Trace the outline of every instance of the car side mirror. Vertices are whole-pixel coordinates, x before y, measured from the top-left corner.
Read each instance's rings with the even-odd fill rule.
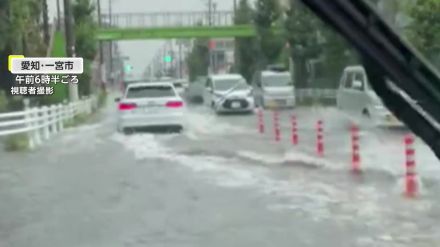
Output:
[[[121,99],[122,98],[118,97],[116,98],[115,99],[116,104],[117,103],[121,101]]]
[[[356,81],[353,81],[352,87],[353,89],[362,90],[362,82],[358,80],[354,80]]]

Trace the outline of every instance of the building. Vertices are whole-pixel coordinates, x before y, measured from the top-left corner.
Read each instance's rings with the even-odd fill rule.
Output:
[[[235,43],[234,38],[227,38],[223,39],[215,39],[211,40],[210,44],[211,58],[211,71],[215,73],[224,73],[228,72],[231,67],[234,63],[234,49]]]

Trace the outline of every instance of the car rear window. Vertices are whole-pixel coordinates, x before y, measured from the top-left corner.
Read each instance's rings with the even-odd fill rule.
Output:
[[[175,96],[175,93],[172,87],[165,85],[159,85],[155,86],[149,86],[135,87],[129,88],[126,97],[129,98],[151,98],[170,97]]]
[[[183,87],[182,83],[174,83],[174,86],[178,88],[179,88]]]

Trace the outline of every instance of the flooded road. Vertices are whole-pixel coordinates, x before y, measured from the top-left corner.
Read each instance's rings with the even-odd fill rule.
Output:
[[[300,143],[294,147],[290,141],[290,111],[281,111],[281,143],[274,143],[270,112],[265,112],[266,133],[262,135],[257,132],[256,115],[237,115],[217,116],[204,107],[191,106],[187,115],[187,129],[181,134],[157,134],[141,133],[125,136],[115,132],[114,110],[111,106],[99,122],[68,130],[38,150],[25,154],[2,153],[0,172],[0,213],[0,246],[12,247],[79,246],[314,246],[436,246],[440,240],[436,220],[440,214],[436,194],[440,191],[438,162],[424,145],[417,143],[417,163],[423,189],[419,199],[412,200],[402,197],[402,178],[404,173],[403,138],[405,131],[366,128],[361,131],[362,176],[350,174],[350,139],[347,121],[333,108],[300,108],[294,111],[298,119]],[[322,118],[325,128],[325,157],[319,159],[315,154],[315,122]]]

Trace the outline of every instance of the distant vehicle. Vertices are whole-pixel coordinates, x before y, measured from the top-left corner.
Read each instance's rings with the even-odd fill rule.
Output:
[[[125,79],[124,81],[123,79],[123,83],[122,90],[125,91],[128,86],[129,85],[135,83],[144,82],[148,82],[148,80],[144,79],[133,79],[129,80]]]
[[[257,106],[265,108],[272,107],[286,107],[291,108],[295,107],[296,103],[295,96],[295,89],[290,72],[286,71],[283,67],[273,65],[262,71],[257,71],[254,75],[252,81],[253,91],[253,95]]]
[[[117,98],[119,112],[117,126],[118,131],[126,133],[135,128],[148,127],[167,127],[180,132],[184,128],[183,119],[185,107],[183,100],[176,91],[173,84],[169,82],[147,82],[145,83],[135,83],[128,85],[123,98]]]
[[[380,126],[403,126],[403,124],[386,108],[381,100],[373,90],[369,84],[367,75],[365,69],[361,66],[349,66],[344,69],[340,82],[340,85],[337,94],[337,107],[342,111],[355,116],[360,116],[372,120],[375,125]]]
[[[255,106],[252,94],[252,89],[241,75],[237,74],[224,74],[220,75],[212,75],[208,77],[205,84],[204,103],[213,109],[216,113],[231,112],[253,112]]]
[[[205,84],[207,79],[207,77],[203,76],[198,76],[195,81],[190,82],[186,91],[186,98],[187,98],[189,102],[196,103],[203,103],[203,97],[205,88]]]
[[[188,86],[188,82],[186,80],[182,79],[177,79],[173,81],[174,86],[181,97],[184,97],[186,89]]]

